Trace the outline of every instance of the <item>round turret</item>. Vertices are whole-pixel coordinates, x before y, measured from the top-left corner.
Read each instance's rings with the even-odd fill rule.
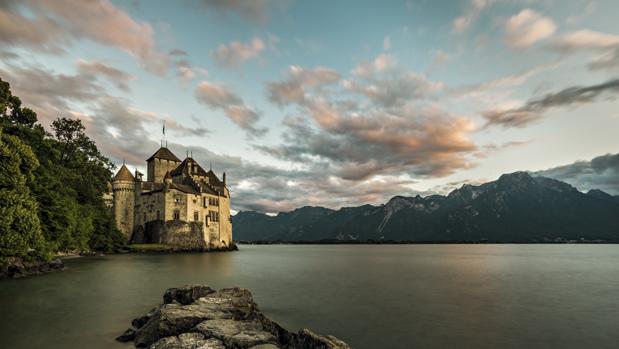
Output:
[[[135,197],[135,178],[131,173],[127,167],[123,164],[122,166],[114,177],[112,181],[113,201],[114,213],[118,229],[130,239],[133,229]]]

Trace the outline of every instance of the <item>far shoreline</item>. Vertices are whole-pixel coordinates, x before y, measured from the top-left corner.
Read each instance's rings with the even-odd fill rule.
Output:
[[[552,241],[393,241],[389,240],[381,241],[349,241],[327,240],[305,241],[276,241],[257,240],[255,241],[236,241],[235,243],[239,245],[455,245],[474,244],[478,245],[509,244],[527,244],[534,245],[538,244],[542,245],[555,244],[559,245],[568,244],[619,244],[619,241],[608,241],[596,240],[590,241],[586,240]]]

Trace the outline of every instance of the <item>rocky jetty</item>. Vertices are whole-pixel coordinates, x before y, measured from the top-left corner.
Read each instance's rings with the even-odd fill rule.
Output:
[[[64,263],[59,259],[55,259],[51,261],[27,261],[17,257],[10,257],[8,258],[0,259],[0,279],[14,278],[18,278],[50,272],[64,270]]]
[[[346,349],[351,347],[335,337],[318,335],[307,329],[303,329],[295,333],[288,331],[262,314],[253,300],[252,294],[248,290],[240,288],[228,288],[217,291],[205,285],[189,285],[178,288],[168,289],[163,296],[164,303],[132,321],[132,326],[116,339],[125,342],[133,341],[137,348],[164,349],[250,349],[304,349]]]

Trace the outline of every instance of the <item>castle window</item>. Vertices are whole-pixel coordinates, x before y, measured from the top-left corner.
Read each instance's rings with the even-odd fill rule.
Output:
[[[178,210],[174,210],[173,216],[174,220],[179,220],[180,218],[180,211]]]
[[[215,211],[209,211],[209,215],[210,221],[214,222],[218,222],[219,220],[219,213]]]
[[[209,205],[215,206],[219,206],[219,199],[217,198],[209,198]]]
[[[198,211],[194,211],[194,221],[197,221],[195,222],[199,221],[199,213]]]
[[[207,198],[205,197],[203,197],[203,207],[206,208],[207,206]]]

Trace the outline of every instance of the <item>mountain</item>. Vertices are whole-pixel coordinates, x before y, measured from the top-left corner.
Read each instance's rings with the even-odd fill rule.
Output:
[[[365,205],[334,210],[318,207],[304,207],[288,212],[272,216],[250,211],[243,211],[232,217],[235,240],[254,241],[263,240],[298,241],[334,240],[351,241],[383,240],[396,241],[434,241],[540,242],[562,240],[595,240],[619,242],[619,198],[598,190],[592,190],[585,194],[566,183],[545,177],[534,177],[525,171],[502,175],[498,180],[479,185],[465,185],[444,196],[439,195],[407,197],[397,196],[380,206]]]

